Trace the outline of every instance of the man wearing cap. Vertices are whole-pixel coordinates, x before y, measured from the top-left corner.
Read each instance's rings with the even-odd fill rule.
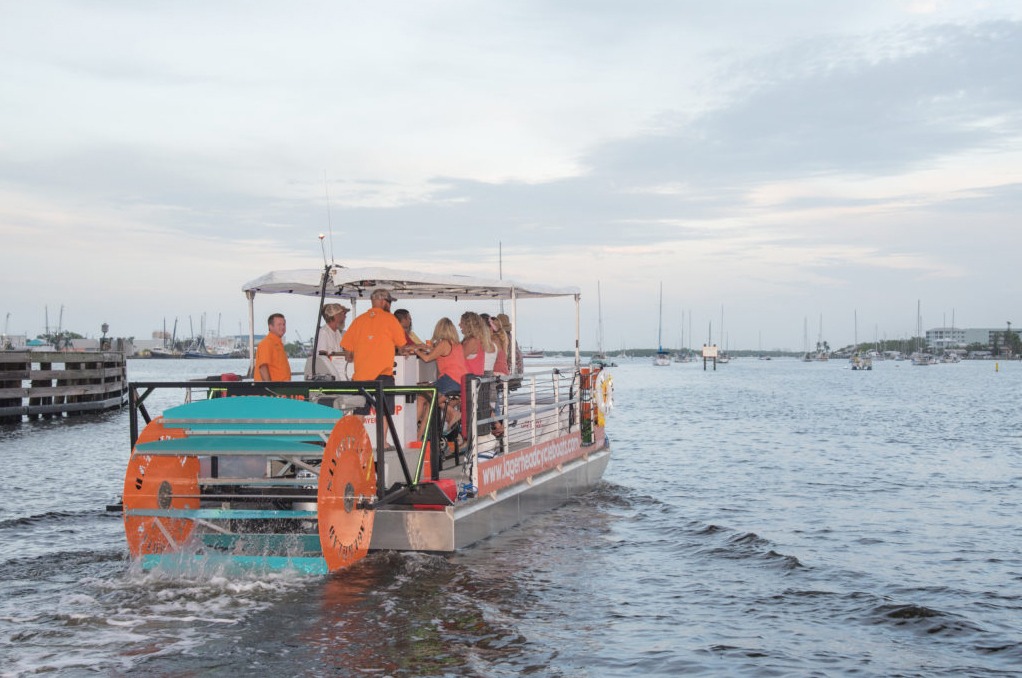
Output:
[[[273,313],[268,318],[268,333],[260,342],[256,351],[254,381],[291,381],[291,369],[283,343],[282,338],[286,332],[286,319],[281,313]]]
[[[394,385],[394,372],[395,354],[406,345],[405,331],[390,310],[391,303],[395,300],[386,288],[376,288],[371,295],[371,308],[356,318],[349,329],[342,335],[341,348],[353,357],[354,370],[353,381],[384,381],[386,385]],[[393,409],[392,396],[388,398],[388,406]],[[357,412],[362,415],[368,412]]]
[[[323,307],[322,314],[325,324],[320,328],[317,340],[317,354],[328,356],[342,355],[341,340],[348,310],[345,306],[335,303],[330,303]]]

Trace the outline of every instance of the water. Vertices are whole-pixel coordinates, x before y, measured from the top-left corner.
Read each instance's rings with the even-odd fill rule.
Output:
[[[290,574],[180,577],[139,571],[128,561],[120,520],[103,509],[120,490],[127,453],[127,412],[1,428],[0,451],[6,470],[0,498],[0,675],[18,676],[37,672],[176,675],[255,672],[273,675],[455,675],[498,676],[721,675],[1019,675],[1022,671],[1022,413],[1017,403],[1022,365],[983,362],[927,367],[885,361],[870,372],[850,371],[843,365],[745,359],[706,373],[696,364],[654,368],[646,359],[614,367],[617,407],[609,423],[614,456],[601,487],[560,509],[454,555],[377,553],[348,571],[321,578]],[[190,377],[243,368],[230,361],[132,361],[128,373],[134,379]]]

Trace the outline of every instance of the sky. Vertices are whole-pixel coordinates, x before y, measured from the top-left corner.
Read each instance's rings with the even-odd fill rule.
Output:
[[[5,1],[0,4],[0,316],[6,333],[38,335],[48,323],[82,334],[145,337],[176,322],[179,337],[199,332],[248,333],[248,311],[241,285],[271,270],[321,267],[325,257],[346,266],[379,265],[580,287],[582,349],[722,344],[732,349],[791,349],[822,338],[832,346],[914,336],[917,328],[1022,326],[1022,299],[1017,293],[1022,240],[1022,4],[1014,0],[862,0],[852,3],[813,0],[410,2]],[[555,350],[573,346],[574,306],[563,300],[539,300],[518,305],[520,344]],[[312,337],[316,302],[275,296],[257,297],[256,321],[279,309],[288,315],[288,339]],[[412,312],[422,336],[450,309],[401,301]]]

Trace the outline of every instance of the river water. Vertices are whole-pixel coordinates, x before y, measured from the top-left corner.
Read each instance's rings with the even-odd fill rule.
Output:
[[[0,453],[5,469],[0,486],[0,674],[118,675],[142,671],[158,676],[219,674],[416,676],[843,675],[1019,675],[1022,671],[1022,411],[1019,406],[1022,364],[982,362],[916,368],[904,362],[880,362],[869,373],[847,370],[846,364],[744,359],[705,372],[698,363],[658,367],[637,359],[614,368],[616,408],[608,424],[614,455],[601,486],[564,507],[453,555],[375,553],[351,569],[327,577],[278,574],[176,576],[138,571],[127,557],[120,517],[104,508],[120,491],[128,448],[128,412],[0,427]],[[178,379],[244,368],[227,361],[130,361],[130,379]]]

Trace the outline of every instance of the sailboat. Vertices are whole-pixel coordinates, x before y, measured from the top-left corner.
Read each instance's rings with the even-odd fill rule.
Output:
[[[921,302],[917,299],[917,318],[916,337],[914,341],[916,345],[916,349],[910,356],[912,365],[921,366],[927,366],[937,364],[937,360],[934,355],[926,351],[921,344],[923,336],[921,310]]]
[[[854,340],[853,351],[849,361],[852,370],[872,370],[872,357],[867,354],[865,355],[860,351],[857,336],[857,309],[854,313]]]
[[[820,319],[820,331],[815,352],[810,352],[809,348],[808,329],[808,322],[807,318],[805,319],[804,332],[805,336],[804,341],[804,351],[802,361],[805,362],[827,361],[829,358],[830,348],[828,342],[823,340],[822,319],[822,313]]]
[[[728,364],[730,361],[730,356],[727,350],[728,349],[726,337],[724,330],[724,309],[722,304],[721,311],[721,317],[719,345],[720,349],[716,360],[716,364]]]
[[[671,363],[670,353],[663,348],[662,343],[662,281],[660,284],[659,307],[658,336],[658,349],[653,362],[654,366],[669,366]]]
[[[820,329],[816,348],[818,349],[814,358],[817,361],[827,361],[829,358],[830,348],[828,343],[823,338],[823,329],[822,313],[820,316]]]
[[[681,329],[681,338],[679,350],[674,357],[674,362],[681,363],[687,363],[692,362],[692,357],[691,350],[686,348],[684,339],[685,335],[684,329],[685,327],[685,312],[682,310]],[[689,321],[691,324],[691,311],[689,311]],[[691,329],[689,339],[691,342]]]
[[[598,344],[597,351],[592,357],[589,364],[594,367],[603,367],[616,366],[616,364],[609,361],[604,351],[603,344],[604,337],[602,315],[602,299],[600,287],[600,283],[598,280],[598,294],[597,298],[598,302]]]
[[[804,319],[804,329],[803,352],[801,360],[804,362],[813,362],[813,357],[809,349],[808,320],[807,316]]]

